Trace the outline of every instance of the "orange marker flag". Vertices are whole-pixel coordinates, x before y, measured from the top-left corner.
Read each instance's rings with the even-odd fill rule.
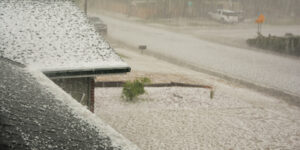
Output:
[[[266,17],[262,14],[260,14],[260,15],[256,21],[256,23],[260,23],[260,24],[264,22],[265,18]]]

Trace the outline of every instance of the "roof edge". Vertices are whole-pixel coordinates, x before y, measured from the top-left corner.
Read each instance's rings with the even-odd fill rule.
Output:
[[[111,74],[122,73],[126,73],[131,71],[131,68],[129,67],[120,67],[118,68],[114,68],[96,69],[87,69],[79,70],[81,69],[75,70],[69,70],[51,71],[43,71],[43,72],[47,77],[54,78],[66,78],[83,77],[92,77],[103,74]]]

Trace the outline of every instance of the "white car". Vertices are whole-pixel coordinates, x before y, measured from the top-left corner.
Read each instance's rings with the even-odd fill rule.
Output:
[[[218,10],[214,12],[210,12],[208,13],[210,17],[223,23],[238,23],[239,21],[238,13],[230,10],[218,9]]]

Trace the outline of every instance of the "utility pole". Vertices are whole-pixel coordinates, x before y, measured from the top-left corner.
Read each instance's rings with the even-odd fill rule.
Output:
[[[84,0],[84,12],[87,16],[87,0]]]

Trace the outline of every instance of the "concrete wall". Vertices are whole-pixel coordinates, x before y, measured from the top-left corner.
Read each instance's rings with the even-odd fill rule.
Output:
[[[52,79],[52,80],[65,91],[68,93],[75,99],[83,105],[87,106],[93,113],[94,105],[94,78],[88,77],[83,77],[81,78],[70,78]]]

